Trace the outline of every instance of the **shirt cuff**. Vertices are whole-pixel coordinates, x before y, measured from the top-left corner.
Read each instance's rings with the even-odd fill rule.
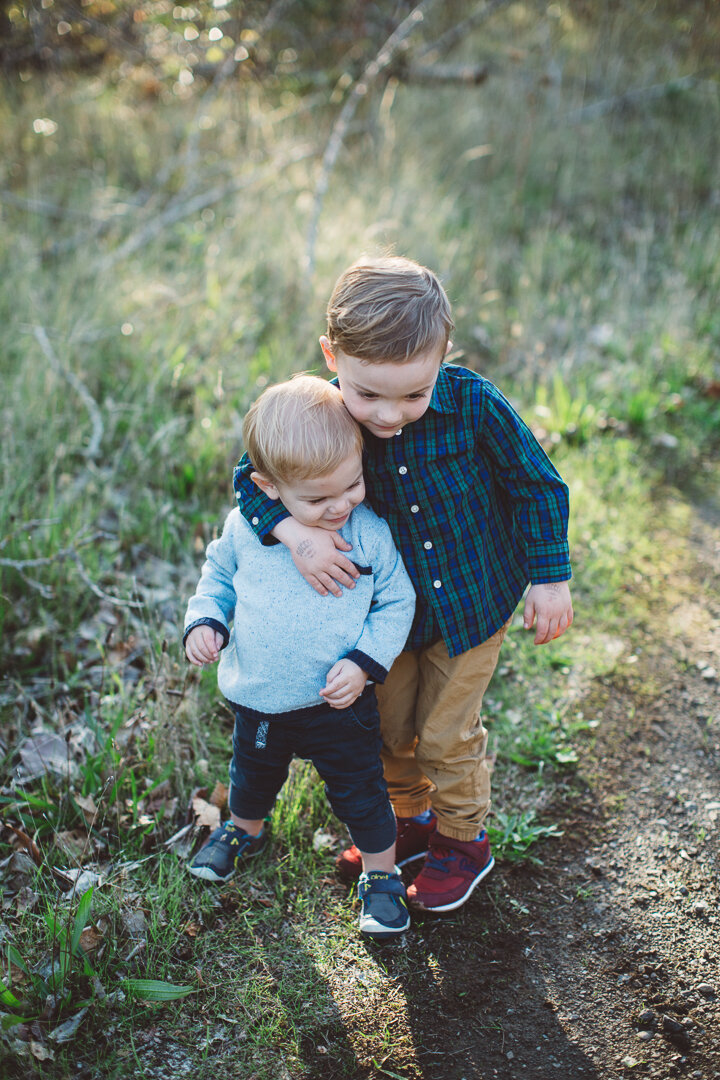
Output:
[[[196,620],[185,628],[183,634],[182,643],[184,647],[188,634],[195,628],[199,626],[208,626],[222,635],[223,639],[222,650],[226,647],[228,643],[230,634],[228,628],[221,622],[210,617],[204,617]]]
[[[528,551],[528,570],[530,579],[533,584],[556,582],[568,580],[572,577],[572,572],[567,541],[563,540],[545,548]]]
[[[383,684],[388,674],[388,670],[358,649],[354,649],[345,657],[360,667],[374,682]]]

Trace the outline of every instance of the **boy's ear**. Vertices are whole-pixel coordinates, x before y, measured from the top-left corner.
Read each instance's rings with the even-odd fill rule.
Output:
[[[451,351],[453,347],[453,344],[451,340],[448,340],[448,341],[445,352],[445,356],[447,356]]]
[[[273,482],[258,472],[252,472],[250,475],[251,480],[272,500],[278,500],[280,497],[279,491]]]
[[[319,341],[328,369],[334,372],[337,371],[336,359],[331,347],[329,340],[325,335],[320,337]]]

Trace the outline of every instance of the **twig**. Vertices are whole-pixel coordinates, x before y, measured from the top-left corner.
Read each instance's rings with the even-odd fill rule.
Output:
[[[580,123],[600,117],[621,109],[635,106],[642,103],[661,99],[674,92],[691,89],[698,85],[700,81],[695,75],[689,75],[684,77],[663,83],[635,89],[615,97],[595,102],[568,113],[565,118],[568,123]]]
[[[53,519],[33,519],[22,523],[9,532],[0,542],[0,552],[9,543],[12,538],[27,530],[47,527],[60,523],[60,518]]]
[[[70,217],[88,221],[94,219],[89,214],[56,204],[37,199],[24,198],[6,190],[0,190],[0,201],[32,213],[43,215],[59,220],[63,220]]]
[[[308,278],[313,277],[318,225],[323,203],[329,184],[329,180],[349,126],[361,99],[366,96],[368,90],[379,74],[389,66],[399,47],[423,19],[425,10],[433,4],[435,0],[422,0],[395,29],[376,56],[367,66],[347,98],[335,122],[325,149],[316,186],[312,213],[308,229],[305,260],[305,270]]]
[[[44,327],[40,326],[35,326],[32,331],[42,350],[49,365],[56,374],[64,378],[76,392],[83,402],[90,416],[93,430],[89,444],[84,451],[86,458],[95,459],[98,455],[104,431],[104,426],[100,409],[92,396],[78,377],[71,371],[62,365],[54,351]]]
[[[106,592],[90,579],[77,551],[77,546],[85,546],[103,539],[114,539],[110,534],[98,531],[90,535],[78,537],[72,545],[62,549],[52,556],[16,560],[0,557],[0,565],[15,570],[29,586],[39,591],[46,599],[52,598],[53,592],[49,586],[28,577],[25,572],[26,568],[44,566],[68,559],[75,563],[80,578],[97,597],[115,606],[135,608],[142,608],[142,602],[122,599]]]
[[[512,0],[491,0],[489,2],[479,5],[477,10],[472,13],[466,18],[449,29],[437,40],[419,52],[419,59],[427,61],[429,57],[440,55],[447,52],[466,37],[470,30],[478,26],[499,9],[508,5]]]
[[[145,225],[143,229],[131,235],[123,244],[101,260],[98,269],[104,271],[120,260],[134,253],[169,226],[220,201],[229,195],[268,179],[275,179],[279,170],[313,155],[316,149],[307,145],[300,145],[285,155],[257,169],[248,175],[236,178],[227,183],[201,192],[182,201],[174,200],[160,213]]]
[[[424,85],[431,85],[455,83],[471,86],[479,85],[487,80],[489,73],[489,66],[485,64],[454,65],[448,64],[420,64],[412,63],[399,75],[404,81]]]

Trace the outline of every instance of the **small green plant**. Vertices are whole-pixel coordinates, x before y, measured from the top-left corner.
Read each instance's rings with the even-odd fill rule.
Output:
[[[501,811],[496,812],[486,828],[494,851],[501,861],[515,863],[527,860],[540,866],[542,861],[528,850],[541,840],[553,837],[559,837],[564,834],[555,824],[543,825],[536,823],[536,812],[532,810],[523,812],[507,814]]]
[[[6,1031],[20,1023],[26,1023],[40,1017],[47,1017],[49,1008],[53,1019],[60,1020],[70,1009],[81,1010],[96,997],[95,972],[82,948],[81,941],[92,907],[93,886],[83,893],[74,912],[63,916],[49,904],[44,919],[49,936],[49,953],[39,965],[31,966],[29,958],[23,956],[15,945],[8,943],[5,950],[7,969],[7,982],[0,980],[0,1005],[9,1010],[2,1018],[2,1029]],[[178,985],[159,980],[136,978],[118,979],[118,987],[141,999],[160,1002],[179,999],[191,993],[194,987],[188,985]],[[13,989],[13,967],[21,973],[25,989],[16,994]]]

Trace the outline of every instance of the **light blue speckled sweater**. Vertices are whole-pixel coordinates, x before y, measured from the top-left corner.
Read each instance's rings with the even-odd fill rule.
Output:
[[[328,671],[341,658],[349,657],[378,682],[382,682],[394,660],[405,645],[414,614],[415,593],[385,522],[364,504],[359,505],[339,532],[353,547],[347,555],[362,571],[354,589],[343,589],[341,597],[321,596],[300,576],[285,545],[263,546],[237,508],[229,512],[221,537],[209,544],[198,587],[186,610],[184,638],[195,625],[213,625],[227,640],[219,662],[218,681],[221,692],[232,702],[265,713],[275,714],[325,703],[318,691],[325,686]]]

